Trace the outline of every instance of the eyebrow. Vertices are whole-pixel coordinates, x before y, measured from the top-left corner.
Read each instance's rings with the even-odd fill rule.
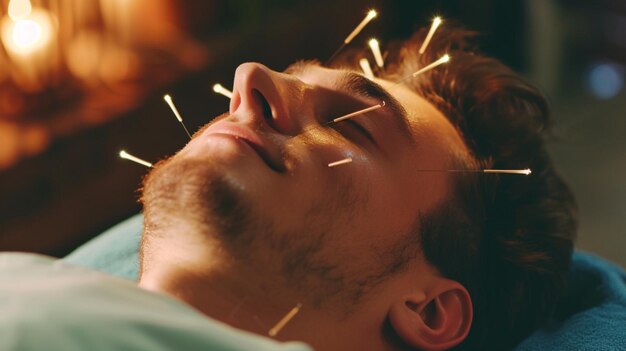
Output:
[[[362,97],[384,101],[387,108],[391,109],[394,123],[395,123],[397,128],[405,138],[412,140],[412,136],[409,132],[407,120],[407,112],[397,99],[392,96],[387,90],[377,83],[357,73],[350,71],[343,71],[340,79],[339,80],[339,86]]]
[[[392,96],[388,91],[379,84],[358,73],[344,69],[340,71],[341,77],[337,80],[338,87],[365,98],[385,101],[386,106],[392,111],[393,120],[403,137],[410,141],[413,141],[413,137],[409,131],[407,120],[407,112],[397,99]],[[309,61],[298,61],[288,67],[283,73],[295,75],[303,74],[314,67],[324,67],[317,61],[311,60]]]

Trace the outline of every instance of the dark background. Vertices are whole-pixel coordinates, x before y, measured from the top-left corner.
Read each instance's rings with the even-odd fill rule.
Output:
[[[211,92],[212,83],[220,82],[230,89],[234,70],[243,61],[258,61],[280,71],[296,59],[317,58],[325,61],[371,7],[381,14],[351,44],[362,45],[374,34],[383,45],[391,39],[408,37],[418,26],[429,26],[434,15],[456,20],[480,32],[483,51],[502,60],[537,84],[549,97],[556,126],[556,139],[549,144],[557,167],[574,190],[580,209],[580,228],[577,246],[626,265],[626,164],[626,115],[626,95],[623,89],[626,59],[626,2],[618,0],[559,1],[555,0],[389,1],[203,1],[166,1],[176,27],[205,50],[201,65],[183,69],[168,64],[159,48],[143,53],[143,75],[132,82],[138,97],[97,122],[54,134],[43,151],[20,157],[0,170],[0,250],[23,250],[61,256],[108,227],[139,211],[136,190],[146,169],[116,157],[121,148],[153,162],[170,155],[183,146],[188,139],[161,98],[165,92],[171,93],[190,130],[194,130],[228,108],[228,99]],[[22,115],[0,116],[0,121],[16,126],[44,121],[53,127],[56,120],[43,110]],[[108,87],[105,94],[113,106],[120,98],[129,96],[128,84],[122,89]],[[60,111],[72,110],[75,116],[86,112],[73,106],[74,98],[53,105]],[[95,93],[88,91],[80,95],[84,98]]]

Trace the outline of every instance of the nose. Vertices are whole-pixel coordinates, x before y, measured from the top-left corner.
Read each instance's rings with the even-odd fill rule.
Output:
[[[230,114],[245,119],[262,119],[271,127],[281,133],[294,136],[298,130],[298,123],[290,114],[289,104],[291,100],[297,98],[293,93],[295,83],[289,77],[281,73],[273,71],[265,66],[257,63],[243,63],[236,69],[234,81],[233,94],[230,103]]]

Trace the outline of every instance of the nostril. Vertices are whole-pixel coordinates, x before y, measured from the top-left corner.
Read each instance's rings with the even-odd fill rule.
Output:
[[[255,89],[253,93],[260,103],[262,108],[262,114],[266,121],[271,122],[273,121],[273,116],[271,107],[269,103],[265,97],[257,90]]]

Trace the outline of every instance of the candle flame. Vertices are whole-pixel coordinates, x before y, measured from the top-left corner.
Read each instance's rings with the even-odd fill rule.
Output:
[[[54,31],[53,20],[47,11],[40,9],[35,9],[30,12],[28,18],[16,20],[8,19],[2,22],[1,31],[2,41],[6,48],[9,52],[20,56],[27,55],[45,48],[50,42]]]
[[[17,21],[25,19],[30,15],[32,10],[32,6],[29,0],[10,0],[8,7],[8,15],[13,21]]]
[[[13,42],[18,48],[23,49],[27,49],[36,45],[41,40],[42,36],[42,29],[41,25],[37,22],[32,20],[18,20],[15,24],[11,35]]]

